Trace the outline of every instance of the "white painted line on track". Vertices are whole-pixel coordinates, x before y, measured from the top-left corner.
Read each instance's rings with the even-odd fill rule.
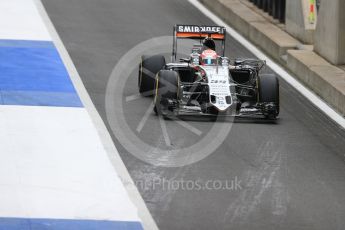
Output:
[[[51,38],[48,32],[41,19],[33,1],[29,0],[1,0],[0,9],[0,39],[23,40],[37,40],[50,41]]]
[[[144,229],[154,230],[158,228],[138,190],[128,172],[126,167],[123,162],[100,115],[98,113],[90,97],[87,92],[76,68],[63,43],[49,17],[41,1],[42,0],[34,0],[48,30],[53,39],[53,41],[58,50],[61,57],[66,67],[72,81],[82,102],[90,116],[96,128],[102,143],[114,168],[123,182],[123,184],[131,200],[138,209],[138,215],[142,221]]]
[[[313,104],[326,114],[329,117],[343,128],[345,129],[345,119],[336,111],[332,108],[319,97],[314,93],[303,85],[279,65],[261,51],[254,45],[241,35],[225,22],[213,13],[197,0],[187,0],[198,9],[206,16],[219,25],[225,26],[228,34],[236,40],[245,47],[258,58],[261,59],[266,60],[267,65],[275,72],[280,75],[282,79],[283,79],[309,100]]]

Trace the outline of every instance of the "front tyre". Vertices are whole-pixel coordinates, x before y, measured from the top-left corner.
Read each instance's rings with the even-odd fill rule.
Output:
[[[174,111],[175,107],[176,107],[179,91],[179,77],[177,72],[169,70],[162,70],[160,71],[159,71],[156,77],[155,85],[154,108],[156,115],[162,116],[167,119],[168,114]]]
[[[152,56],[143,55],[141,58],[141,61],[139,65],[138,81],[138,85],[139,91],[143,96],[152,96],[154,93],[155,77],[158,72],[162,69],[163,69],[166,63],[165,60],[164,56],[160,55],[156,55]]]
[[[279,114],[279,109],[280,111],[279,104],[279,83],[278,78],[274,75],[270,75],[266,74],[268,75],[260,75],[258,79],[258,104],[260,104],[262,108],[264,114],[267,119],[275,119]]]

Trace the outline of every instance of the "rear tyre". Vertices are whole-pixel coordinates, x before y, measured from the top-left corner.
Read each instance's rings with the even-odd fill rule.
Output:
[[[279,82],[277,77],[273,75],[260,75],[258,79],[258,102],[263,105],[264,114],[267,119],[275,119],[279,114]]]
[[[162,70],[160,71],[159,71],[156,77],[155,86],[154,109],[156,115],[163,116],[163,118],[167,118],[169,112],[173,112],[174,108],[174,104],[171,103],[177,103],[176,100],[178,99],[179,87],[179,77],[177,72],[168,70]]]
[[[139,67],[138,80],[138,84],[139,92],[144,96],[152,96],[154,93],[155,77],[156,75],[165,65],[166,64],[164,56],[160,55],[156,55],[152,56],[143,55],[140,62]]]

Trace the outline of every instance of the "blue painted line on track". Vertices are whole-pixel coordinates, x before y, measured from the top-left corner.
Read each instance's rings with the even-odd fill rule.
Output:
[[[7,105],[21,105],[44,106],[82,107],[83,106],[77,93],[71,81],[68,73],[61,59],[57,50],[52,42],[46,41],[27,41],[5,40],[0,40],[0,103]]]
[[[6,40],[2,39],[4,40],[0,40],[0,47],[18,47],[25,48],[23,47],[33,48],[37,48],[41,47],[42,48],[46,47],[47,48],[55,48],[54,44],[50,41],[40,41],[22,40]]]
[[[117,221],[95,220],[82,220],[60,219],[40,219],[18,218],[0,218],[0,230],[142,230],[143,228],[140,222],[132,221]]]

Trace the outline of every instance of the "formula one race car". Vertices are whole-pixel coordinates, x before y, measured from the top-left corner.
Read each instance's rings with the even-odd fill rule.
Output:
[[[145,96],[154,95],[154,111],[165,118],[172,116],[187,115],[230,116],[240,116],[263,117],[267,119],[276,119],[279,113],[279,83],[277,77],[272,75],[259,74],[264,65],[266,61],[254,59],[237,59],[231,60],[225,56],[225,42],[226,32],[224,27],[214,26],[176,25],[174,28],[174,36],[172,58],[172,63],[166,63],[164,56],[160,55],[148,56],[144,55],[139,66],[139,71],[138,84],[140,93]],[[189,57],[180,59],[177,63],[177,41],[182,38],[198,39],[199,43],[193,46]],[[216,41],[221,43],[221,56],[216,53]]]

